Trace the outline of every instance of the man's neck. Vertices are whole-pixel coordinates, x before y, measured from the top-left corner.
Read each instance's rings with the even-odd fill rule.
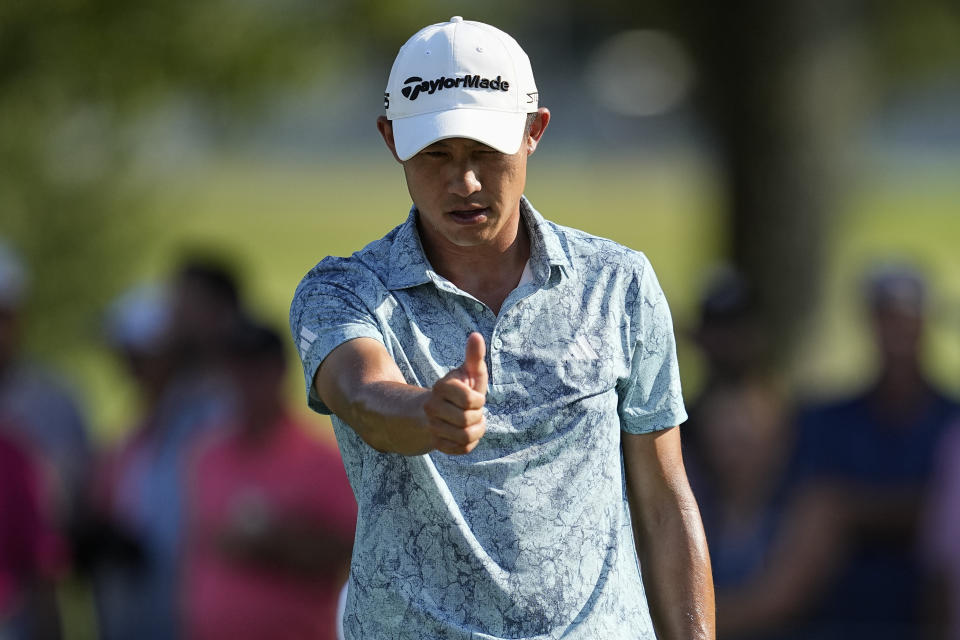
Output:
[[[885,415],[902,417],[914,414],[922,409],[930,397],[931,388],[921,370],[919,361],[913,360],[908,360],[903,362],[889,363],[884,367],[874,386],[873,393],[875,403],[880,407]]]
[[[424,242],[424,248],[431,264],[438,273],[485,304],[497,315],[508,294],[518,285],[530,254],[530,236],[519,210],[514,223],[510,225],[496,242],[481,246],[462,247],[448,244],[440,246]]]

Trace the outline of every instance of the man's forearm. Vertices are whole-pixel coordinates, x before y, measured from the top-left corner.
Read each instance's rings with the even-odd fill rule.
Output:
[[[708,551],[700,514],[688,482],[683,464],[679,429],[675,428],[639,435],[622,433],[622,442],[628,494],[636,544],[652,619],[660,640],[712,640],[715,636],[714,592]]]
[[[425,427],[423,405],[430,392],[426,389],[403,383],[385,381],[366,384],[353,392],[341,408],[335,412],[350,425],[367,444],[381,452],[391,452],[406,455],[420,455],[433,450],[433,438]]]
[[[487,374],[484,359],[485,344],[479,332],[468,336],[464,364],[450,371],[428,389],[407,384],[397,366],[379,342],[368,338],[355,339],[337,347],[326,358],[315,375],[314,386],[318,395],[331,410],[353,428],[366,443],[379,451],[410,455],[420,455],[436,450],[452,455],[462,455],[471,452],[485,432],[483,409],[487,385]]]
[[[715,639],[714,596],[709,557],[699,511],[691,496],[674,507],[663,509],[652,522],[637,523],[635,530],[637,548],[652,618],[659,638],[663,640]]]

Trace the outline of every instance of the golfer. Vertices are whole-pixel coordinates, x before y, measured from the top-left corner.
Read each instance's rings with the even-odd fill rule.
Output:
[[[385,96],[386,114],[376,124],[387,146],[403,169],[413,204],[406,222],[348,258],[326,257],[300,282],[291,307],[291,328],[302,358],[310,407],[330,415],[360,511],[343,621],[347,640],[496,638],[669,639],[714,637],[711,573],[699,514],[682,466],[678,425],[684,419],[671,318],[665,298],[645,255],[606,240],[548,222],[523,195],[527,164],[549,124],[550,112],[540,106],[528,56],[510,36],[488,25],[455,17],[417,32],[400,50],[390,75]]]

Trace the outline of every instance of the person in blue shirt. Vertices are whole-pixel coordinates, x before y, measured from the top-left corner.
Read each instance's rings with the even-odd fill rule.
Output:
[[[330,414],[359,510],[343,627],[345,638],[714,638],[711,571],[700,516],[683,468],[678,425],[684,418],[672,323],[665,298],[646,256],[621,245],[546,221],[523,195],[528,157],[535,151],[551,118],[540,106],[528,58],[512,37],[490,26],[456,17],[417,32],[401,49],[391,71],[378,128],[395,159],[402,165],[413,204],[406,222],[348,258],[324,258],[299,284],[290,311],[291,329],[303,362],[308,402],[317,411]]]
[[[868,637],[904,640],[929,636],[924,626],[930,596],[924,584],[916,531],[943,436],[960,415],[960,405],[936,386],[926,373],[923,358],[924,335],[929,317],[929,296],[927,282],[919,270],[910,264],[888,263],[872,267],[864,280],[864,296],[879,367],[871,384],[853,395],[803,409],[799,417],[798,472],[806,485],[827,487],[841,517],[844,552],[811,615],[811,637],[826,638]]]
[[[872,640],[906,640],[932,637],[929,616],[937,595],[925,583],[917,533],[942,441],[960,411],[955,400],[938,389],[924,371],[922,346],[928,315],[928,289],[922,274],[912,265],[891,263],[871,268],[864,282],[865,303],[879,367],[870,384],[851,395],[801,407],[795,420],[797,441],[779,527],[768,544],[770,550],[756,571],[734,589],[718,588],[718,602],[724,613],[720,631],[725,636],[784,637],[784,629],[805,640],[832,640],[868,638]]]

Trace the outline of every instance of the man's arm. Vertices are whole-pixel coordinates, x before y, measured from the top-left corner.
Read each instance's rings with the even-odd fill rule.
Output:
[[[688,482],[682,460],[679,429],[675,427],[667,430],[638,435],[621,432],[628,496],[633,521],[634,533],[651,614],[658,637],[664,640],[703,640],[715,638],[715,618],[713,584],[708,551],[699,511]]]
[[[218,551],[234,561],[271,569],[307,579],[325,579],[332,575],[345,575],[349,567],[353,541],[317,521],[300,516],[269,515],[263,525],[254,530],[240,522],[230,522],[219,531],[214,542]]]
[[[485,345],[481,334],[473,333],[468,337],[464,362],[461,366],[449,372],[429,389],[406,384],[398,367],[381,343],[371,338],[358,338],[344,343],[337,347],[324,359],[314,378],[315,391],[329,408],[356,431],[365,442],[378,451],[420,456],[435,449],[453,455],[467,454],[474,449],[485,432],[483,409],[487,387],[487,369],[484,361]]]
[[[791,623],[806,612],[835,574],[848,551],[843,501],[836,490],[826,485],[810,485],[793,497],[784,515],[783,523],[761,571],[740,586],[719,590],[718,603],[721,612],[720,635],[747,635],[775,630]]]

